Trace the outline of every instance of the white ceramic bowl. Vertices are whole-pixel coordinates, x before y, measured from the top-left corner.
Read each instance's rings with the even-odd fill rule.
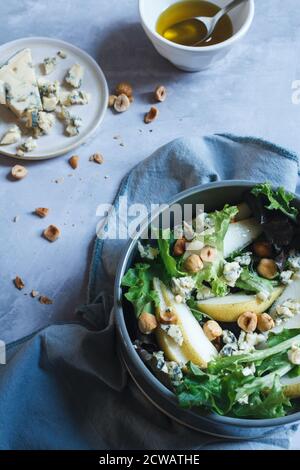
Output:
[[[204,47],[193,47],[176,44],[162,37],[156,30],[156,24],[159,17],[162,12],[171,5],[180,0],[139,0],[139,9],[142,26],[157,51],[177,67],[185,71],[192,72],[200,71],[209,68],[224,57],[231,49],[237,41],[238,41],[246,34],[250,27],[254,16],[254,0],[249,0],[234,9],[229,13],[233,26],[233,36],[224,42],[215,45]],[[212,0],[212,3],[222,7],[230,1],[228,0]]]

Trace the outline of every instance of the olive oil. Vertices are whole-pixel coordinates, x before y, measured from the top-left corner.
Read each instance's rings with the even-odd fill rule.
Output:
[[[156,29],[159,34],[165,38],[175,43],[187,46],[192,46],[203,38],[206,33],[206,27],[200,22],[191,18],[199,16],[213,17],[221,9],[217,5],[203,0],[185,0],[172,5],[161,14],[157,22]],[[205,47],[223,42],[228,39],[233,35],[233,28],[231,20],[228,15],[224,15],[217,25],[211,37],[200,45],[200,47]]]

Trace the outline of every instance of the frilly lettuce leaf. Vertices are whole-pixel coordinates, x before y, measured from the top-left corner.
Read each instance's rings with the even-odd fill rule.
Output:
[[[291,203],[295,198],[294,195],[288,192],[282,187],[281,187],[276,190],[271,188],[271,184],[267,183],[263,183],[258,185],[251,190],[252,194],[257,197],[262,195],[266,197],[265,206],[268,210],[278,210],[280,211],[294,221],[298,220],[297,219],[298,213],[298,209],[292,206]]]

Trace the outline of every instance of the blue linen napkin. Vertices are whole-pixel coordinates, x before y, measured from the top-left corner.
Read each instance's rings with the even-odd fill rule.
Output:
[[[117,355],[115,329],[111,312],[114,275],[125,241],[101,240],[97,238],[91,268],[87,305],[80,308],[82,317],[94,324],[97,330],[91,331],[81,324],[53,325],[21,341],[8,346],[7,365],[0,367],[0,449],[200,449],[273,449],[288,448],[291,434],[297,430],[297,426],[276,430],[258,441],[238,441],[224,440],[192,431],[176,423],[156,409],[139,391],[129,378]],[[118,197],[126,195],[129,203],[140,203],[147,204],[165,202],[179,192],[193,186],[223,179],[244,179],[256,181],[268,181],[292,191],[296,188],[299,167],[297,155],[260,139],[238,137],[230,135],[217,135],[203,138],[179,139],[164,146],[133,169],[123,182],[115,202],[115,208],[118,213]]]

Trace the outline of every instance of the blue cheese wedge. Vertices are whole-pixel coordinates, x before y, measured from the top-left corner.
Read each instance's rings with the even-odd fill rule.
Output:
[[[0,143],[0,145],[8,145],[16,143],[21,139],[21,132],[18,126],[16,125],[14,125],[10,127],[2,137]]]
[[[37,144],[35,140],[31,137],[30,137],[20,145],[17,149],[17,155],[20,156],[24,156],[25,153],[28,153],[33,151],[37,146]]]
[[[75,90],[71,92],[69,92],[65,91],[61,92],[59,100],[61,105],[65,106],[80,105],[87,105],[90,99],[90,95],[84,91],[81,91]]]
[[[42,105],[36,78],[35,70],[33,66],[31,53],[30,49],[24,49],[14,55],[7,63],[0,67],[0,103],[6,106],[19,117],[22,117],[28,108],[42,110]]]
[[[51,74],[54,70],[57,64],[57,60],[56,57],[46,57],[43,62],[44,72],[47,75]]]
[[[83,67],[79,64],[74,64],[69,70],[66,75],[65,80],[71,87],[76,88],[80,88],[82,81],[84,73],[84,71]]]

